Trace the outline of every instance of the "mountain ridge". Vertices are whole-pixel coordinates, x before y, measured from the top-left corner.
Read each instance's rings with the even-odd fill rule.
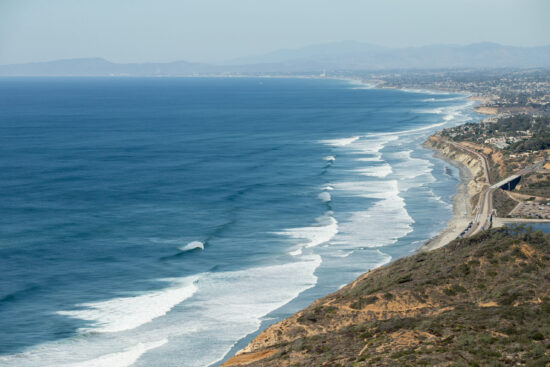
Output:
[[[507,46],[489,42],[466,45],[437,45],[403,48],[390,48],[352,41],[345,41],[309,46],[292,50],[281,50],[261,55],[237,59],[224,64],[211,64],[191,62],[183,60],[159,63],[150,62],[136,63],[116,63],[100,58],[89,58],[67,59],[31,63],[0,65],[0,76],[109,76],[113,75],[140,76],[179,76],[225,74],[261,74],[310,73],[317,74],[324,70],[331,72],[358,71],[484,68],[543,68],[550,67],[550,45],[531,47]]]

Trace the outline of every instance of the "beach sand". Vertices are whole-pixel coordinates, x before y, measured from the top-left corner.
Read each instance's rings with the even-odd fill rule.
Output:
[[[467,227],[468,223],[472,220],[470,200],[472,196],[468,189],[468,185],[474,176],[468,167],[457,161],[451,160],[435,150],[434,156],[445,161],[450,164],[458,168],[460,173],[460,182],[457,188],[457,193],[452,197],[453,205],[453,215],[444,230],[424,244],[418,250],[419,252],[430,251],[444,246],[454,239]]]

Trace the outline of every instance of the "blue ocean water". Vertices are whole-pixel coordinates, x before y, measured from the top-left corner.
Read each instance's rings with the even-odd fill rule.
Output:
[[[245,344],[255,333],[345,284],[365,271],[412,252],[444,227],[451,214],[451,198],[458,182],[458,171],[419,146],[435,130],[476,118],[470,111],[471,104],[462,95],[375,89],[345,80],[249,78],[0,78],[0,366],[214,366]]]

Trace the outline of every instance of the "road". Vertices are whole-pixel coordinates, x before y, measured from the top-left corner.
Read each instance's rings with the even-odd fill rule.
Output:
[[[538,162],[527,167],[506,178],[495,184],[491,185],[491,181],[489,171],[489,166],[487,157],[473,149],[462,145],[458,143],[452,142],[447,140],[448,143],[460,150],[465,151],[476,156],[482,164],[484,175],[489,186],[484,187],[481,193],[476,210],[476,214],[469,227],[464,230],[462,237],[470,237],[490,227],[493,213],[493,192],[507,183],[525,174],[536,171],[542,168],[544,161]]]

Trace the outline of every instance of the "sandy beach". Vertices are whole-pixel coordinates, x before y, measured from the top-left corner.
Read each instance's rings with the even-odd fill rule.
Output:
[[[471,203],[471,199],[476,192],[471,190],[470,186],[476,187],[474,180],[475,174],[472,169],[460,161],[451,159],[444,155],[439,150],[434,150],[434,156],[458,168],[460,173],[460,182],[458,185],[456,194],[452,197],[453,205],[453,215],[445,228],[436,236],[430,239],[417,250],[421,252],[429,251],[443,247],[456,238],[468,225],[473,219]],[[512,218],[505,218],[493,217],[492,227],[497,228],[509,224],[549,223],[550,220],[546,219]],[[429,149],[434,149],[426,144],[425,147]]]
[[[452,160],[444,156],[440,152],[435,151],[434,156],[445,161],[450,164],[458,168],[460,173],[460,182],[458,185],[456,194],[452,197],[453,205],[453,215],[444,230],[421,246],[418,250],[420,252],[433,250],[444,246],[454,239],[467,227],[468,223],[472,220],[470,200],[472,196],[468,189],[468,185],[474,176],[470,169],[465,165],[460,162]]]

